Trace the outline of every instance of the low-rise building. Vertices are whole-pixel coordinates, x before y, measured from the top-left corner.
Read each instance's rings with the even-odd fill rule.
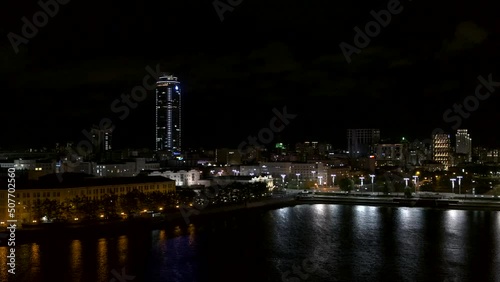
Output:
[[[136,176],[143,171],[150,170],[159,169],[161,163],[157,162],[147,162],[145,158],[136,158],[132,160],[126,160],[118,162],[97,163],[94,170],[93,174],[97,176],[108,177],[125,177]]]
[[[76,197],[86,197],[93,200],[100,200],[109,195],[115,195],[119,196],[135,190],[145,193],[155,192],[170,193],[175,193],[176,189],[174,181],[160,176],[150,177],[117,177],[109,178],[95,177],[91,175],[78,173],[65,173],[61,174],[52,174],[41,177],[36,181],[28,181],[16,183],[14,195],[16,203],[9,206],[8,190],[0,190],[0,223],[5,224],[8,218],[8,208],[14,206],[15,212],[15,218],[20,223],[31,222],[35,220],[34,215],[33,208],[37,200],[56,200],[57,203],[61,203]]]
[[[249,176],[233,175],[235,176],[222,176],[214,177],[213,181],[213,185],[219,185],[223,186],[228,185],[235,182],[238,183],[257,183],[261,182],[266,183],[266,187],[271,191],[274,187],[274,183],[273,178],[271,175],[267,175]]]
[[[148,176],[159,176],[174,180],[176,186],[185,187],[200,185],[208,186],[210,185],[209,181],[202,180],[201,178],[202,172],[197,169],[181,170],[159,170],[146,172]]]

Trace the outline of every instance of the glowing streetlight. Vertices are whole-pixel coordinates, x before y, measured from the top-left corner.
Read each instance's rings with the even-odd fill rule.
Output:
[[[361,177],[359,177],[360,181],[360,185],[362,189],[364,179],[365,179],[362,175]]]
[[[452,192],[454,195],[454,190],[455,184],[454,186],[456,179],[455,178],[451,178],[450,180],[452,184]]]
[[[408,185],[409,178],[403,178],[403,179],[405,182],[405,187],[409,186]]]
[[[285,180],[286,174],[281,174],[282,180],[282,184],[284,189],[285,184]]]
[[[301,173],[296,173],[297,179],[297,189],[299,188],[300,178],[299,180],[300,174]]]
[[[374,181],[375,175],[373,174],[368,175],[371,177],[372,191],[373,194],[374,192]]]
[[[414,175],[413,178],[415,186],[415,193],[417,193],[418,179],[418,175]]]
[[[459,194],[461,194],[461,179],[464,177],[462,176],[457,176],[459,188]]]
[[[322,184],[322,180],[323,176],[318,176],[319,182],[320,187]]]
[[[331,174],[332,180],[332,187],[334,187],[336,174]]]
[[[313,186],[316,187],[317,185],[316,181],[315,176],[316,171],[311,171],[311,172],[313,176],[312,175]]]

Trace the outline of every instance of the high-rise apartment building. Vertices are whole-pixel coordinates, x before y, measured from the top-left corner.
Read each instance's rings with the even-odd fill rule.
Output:
[[[111,154],[112,146],[112,135],[113,129],[111,128],[104,129],[94,126],[91,130],[92,139],[93,151],[94,156],[100,161],[110,158]]]
[[[156,84],[156,151],[169,151],[173,156],[181,154],[181,135],[182,131],[181,100],[181,90],[180,83],[175,76],[165,74],[161,74]]]
[[[374,153],[376,144],[380,142],[380,129],[348,129],[347,134],[349,155],[352,157],[361,157],[369,155]]]
[[[434,135],[432,140],[433,144],[432,149],[433,156],[433,160],[442,163],[444,166],[445,170],[447,170],[451,164],[451,144],[450,135],[448,134],[443,133],[439,133]]]
[[[471,139],[467,129],[458,129],[456,135],[456,153],[465,155],[465,159],[469,162],[473,161],[472,160],[472,147],[471,145],[472,139]]]

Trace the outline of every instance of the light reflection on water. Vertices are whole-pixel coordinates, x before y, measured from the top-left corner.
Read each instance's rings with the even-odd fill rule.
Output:
[[[282,281],[284,274],[289,279],[296,278],[302,281],[499,281],[500,263],[500,212],[445,210],[418,208],[399,208],[317,204],[289,207],[275,210],[224,216],[216,219],[208,219],[200,223],[182,224],[163,230],[137,230],[130,234],[106,238],[90,237],[75,239],[60,239],[16,246],[16,281],[109,281],[115,277],[112,270],[136,277],[131,281]],[[0,281],[8,281],[7,268],[7,247],[0,247]]]
[[[106,238],[102,238],[98,240],[97,244],[97,248],[95,264],[96,264],[97,272],[101,274],[101,276],[104,280],[108,280],[107,278],[107,274],[110,270],[109,266],[108,265],[108,240],[110,240]]]
[[[80,281],[83,279],[82,274],[82,269],[83,271],[82,264],[83,264],[82,251],[81,241],[79,240],[74,240],[71,242],[70,251],[71,254],[70,257],[71,273],[73,273],[75,281]]]
[[[129,246],[129,241],[127,236],[123,235],[119,237],[118,236],[117,244],[118,256],[120,265],[125,265],[127,261],[127,253]]]

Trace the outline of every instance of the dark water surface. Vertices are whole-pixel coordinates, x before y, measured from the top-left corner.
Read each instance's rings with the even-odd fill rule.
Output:
[[[430,281],[500,281],[500,212],[448,210],[417,208],[399,208],[316,204],[290,207],[267,211],[251,211],[244,213],[220,216],[187,225],[183,224],[163,230],[137,230],[126,235],[103,238],[94,237],[57,239],[16,246],[16,275],[7,274],[7,247],[0,247],[0,281],[86,281],[152,281],[254,281]]]

